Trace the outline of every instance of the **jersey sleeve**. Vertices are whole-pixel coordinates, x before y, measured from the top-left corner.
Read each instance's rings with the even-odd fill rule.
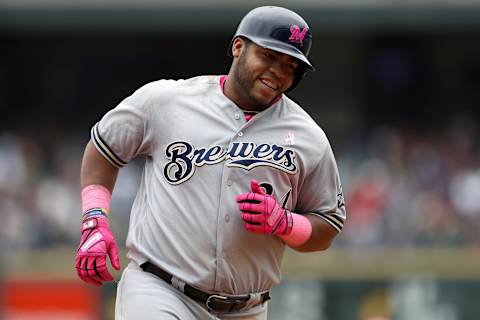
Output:
[[[91,139],[99,152],[115,167],[120,168],[127,164],[129,161],[138,155],[150,155],[152,151],[152,136],[149,125],[150,93],[149,85],[145,85],[104,115],[101,120],[94,125],[91,130]]]
[[[320,156],[318,163],[299,187],[299,191],[296,211],[299,213],[308,213],[313,214],[323,219],[339,232],[342,230],[346,217],[345,203],[341,183],[337,166],[333,152],[328,141],[323,152]]]

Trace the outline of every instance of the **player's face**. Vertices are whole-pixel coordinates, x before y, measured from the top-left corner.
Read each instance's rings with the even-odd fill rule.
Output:
[[[286,54],[276,52],[259,46],[253,43],[248,44],[244,41],[244,47],[239,54],[237,61],[234,75],[236,82],[239,86],[238,90],[242,93],[243,99],[247,105],[242,106],[245,108],[254,109],[263,109],[269,106],[275,99],[292,85],[295,76],[295,72],[299,64],[297,60]]]

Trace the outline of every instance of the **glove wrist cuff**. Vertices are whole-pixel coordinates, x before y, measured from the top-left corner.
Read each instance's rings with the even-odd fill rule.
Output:
[[[103,208],[93,208],[83,213],[83,220],[86,220],[93,217],[106,217],[108,216],[108,212]]]

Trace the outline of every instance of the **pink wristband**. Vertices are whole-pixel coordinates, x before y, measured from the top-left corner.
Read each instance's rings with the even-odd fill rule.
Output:
[[[94,208],[104,209],[108,214],[110,207],[111,192],[105,187],[101,185],[93,185],[89,185],[82,189],[81,193],[82,203],[82,212],[85,213],[90,210]]]
[[[300,246],[308,241],[312,233],[312,226],[310,222],[307,218],[302,215],[298,214],[292,212],[292,228],[290,233],[286,235],[278,235],[287,245],[294,247]]]

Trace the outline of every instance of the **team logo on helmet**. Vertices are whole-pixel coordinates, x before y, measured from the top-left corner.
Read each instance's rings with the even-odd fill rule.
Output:
[[[292,25],[290,28],[291,36],[290,34],[289,41],[291,42],[298,43],[303,46],[303,42],[306,35],[309,29],[307,28],[309,27],[304,27],[301,31],[300,28],[298,25]]]

